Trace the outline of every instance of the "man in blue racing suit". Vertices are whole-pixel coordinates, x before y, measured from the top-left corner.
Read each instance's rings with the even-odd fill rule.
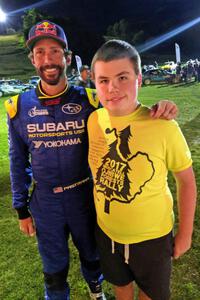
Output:
[[[8,114],[9,136],[10,147],[9,152],[10,157],[11,185],[13,196],[13,206],[18,212],[20,231],[29,236],[33,236],[36,231],[39,251],[43,264],[46,300],[69,300],[69,287],[66,280],[69,267],[69,258],[68,239],[70,233],[74,244],[78,250],[81,264],[82,273],[90,289],[90,299],[106,300],[101,288],[101,284],[103,277],[101,273],[94,235],[94,230],[96,218],[93,200],[92,182],[88,162],[88,141],[86,124],[89,114],[96,109],[99,104],[94,90],[81,87],[69,86],[67,81],[66,70],[68,62],[67,49],[67,40],[63,29],[58,25],[48,21],[41,21],[30,29],[27,45],[31,52],[29,56],[33,65],[41,79],[36,89],[12,97],[4,103]],[[170,118],[176,114],[176,106],[168,101],[162,101],[152,111],[152,116]],[[29,192],[33,186],[33,192],[29,196]]]

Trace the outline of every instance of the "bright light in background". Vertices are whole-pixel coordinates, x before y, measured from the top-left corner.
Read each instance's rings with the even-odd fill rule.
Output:
[[[6,15],[2,10],[0,7],[0,22],[2,22],[2,23],[6,21]]]
[[[38,2],[37,2],[33,4],[27,6],[20,9],[14,10],[16,11],[9,12],[9,15],[14,15],[25,11],[33,8],[37,8],[47,4],[49,4],[59,1],[57,0],[43,0]]]
[[[7,32],[5,31],[9,28],[6,28],[9,24],[8,25],[9,21],[11,24],[12,20],[12,17],[14,17],[21,14],[30,9],[35,8],[39,8],[39,7],[47,5],[52,4],[58,1],[59,0],[41,0],[32,4],[21,8],[13,11],[7,11],[6,13],[0,8],[0,35],[3,29],[3,32]],[[1,0],[0,0],[0,4],[1,2]],[[5,25],[5,28],[3,28],[4,27]]]
[[[200,22],[200,17],[197,18],[180,26],[173,30],[147,42],[143,44],[138,47],[137,48],[140,53],[142,53],[162,43],[167,40],[168,40],[177,35],[194,26]]]

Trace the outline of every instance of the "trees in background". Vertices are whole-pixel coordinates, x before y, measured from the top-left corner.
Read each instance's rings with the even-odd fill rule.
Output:
[[[34,8],[26,11],[24,15],[22,17],[23,25],[22,23],[23,28],[23,32],[24,40],[26,40],[28,36],[29,29],[38,22],[44,19],[48,19],[52,17],[46,15],[42,13],[38,10]]]
[[[49,20],[61,26],[64,30],[66,34],[68,42],[69,49],[73,52],[72,66],[75,65],[74,55],[78,55],[81,57],[84,64],[90,64],[93,55],[99,46],[103,43],[103,39],[101,35],[91,30],[84,28],[78,19],[74,18],[64,17],[66,18],[60,17],[56,17],[48,16],[36,9],[31,9],[26,11],[23,17],[23,29],[24,43],[27,39],[29,30],[33,26],[38,22],[42,20]]]
[[[112,39],[119,39],[124,40],[134,45],[138,44],[144,41],[145,35],[144,36],[144,31],[142,30],[133,29],[131,25],[127,20],[123,19],[119,20],[121,21],[115,23],[112,25],[108,26],[106,33],[104,36],[105,41]]]

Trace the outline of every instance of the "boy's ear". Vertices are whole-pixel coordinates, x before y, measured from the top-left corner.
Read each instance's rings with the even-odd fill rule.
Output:
[[[142,76],[141,72],[138,76],[138,87],[141,87],[142,85]]]
[[[94,72],[91,72],[91,78],[90,76],[91,80],[93,80],[94,82],[95,78]]]

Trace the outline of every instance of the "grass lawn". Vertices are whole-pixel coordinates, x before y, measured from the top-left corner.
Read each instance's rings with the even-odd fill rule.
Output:
[[[33,69],[30,61],[27,57],[28,53],[27,49],[23,46],[23,41],[22,36],[16,34],[14,35],[6,35],[4,36],[0,35],[0,55],[1,59],[0,64],[1,68],[0,69],[0,79],[3,78],[17,78],[26,81],[30,78],[29,77],[35,74],[34,69]]]
[[[18,222],[15,211],[12,209],[9,176],[9,169],[7,139],[7,135],[6,114],[3,105],[5,98],[0,98],[0,167],[0,267],[0,300],[36,300],[43,299],[43,290],[42,269],[40,259],[37,250],[37,243],[35,238],[27,238],[20,233],[18,227]],[[198,188],[200,184],[200,115],[200,84],[193,83],[186,85],[165,85],[145,87],[141,89],[139,97],[142,103],[150,105],[161,99],[172,99],[178,105],[180,113],[177,119],[183,131],[192,152]],[[200,300],[200,290],[199,286],[200,272],[200,212],[198,206],[196,215],[193,245],[192,249],[186,254],[178,260],[174,262],[172,281],[172,295],[171,300]],[[70,244],[71,250],[71,261],[69,277],[69,281],[71,289],[71,300],[88,300],[87,287],[80,274],[79,267],[79,261],[77,253],[72,244]],[[106,283],[104,283],[105,290],[108,300],[114,299],[110,286]],[[169,181],[171,186],[173,181],[171,175]]]

